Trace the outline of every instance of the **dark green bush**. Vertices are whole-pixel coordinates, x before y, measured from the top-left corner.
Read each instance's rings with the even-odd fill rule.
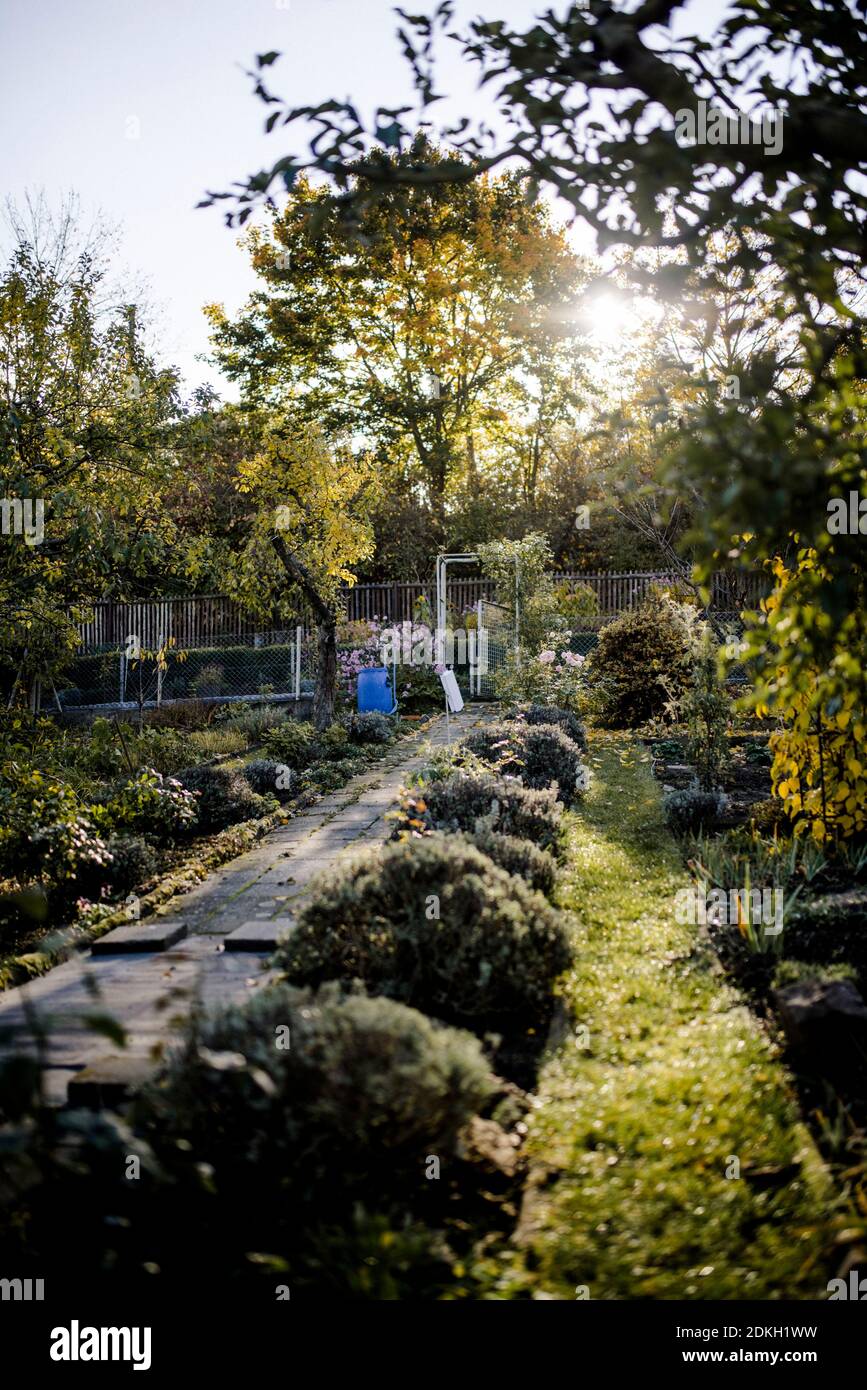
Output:
[[[600,721],[611,727],[635,727],[665,714],[669,702],[681,698],[689,685],[691,673],[690,655],[691,647],[690,627],[685,609],[660,595],[645,601],[638,609],[628,611],[602,629],[598,644],[588,659],[587,670],[589,680],[596,692]]]
[[[379,711],[366,711],[368,712],[350,714],[346,719],[346,728],[351,741],[357,743],[389,744],[395,737],[395,724],[393,719]]]
[[[439,677],[432,667],[424,666],[400,665],[397,669],[397,698],[400,714],[423,714],[443,709],[444,705],[443,689]]]
[[[183,1289],[188,1279],[190,1250],[215,1277],[230,1275],[236,1288],[252,1285],[273,1301],[276,1282],[326,1297],[330,1289],[369,1298],[376,1294],[355,1261],[396,1233],[404,1267],[383,1249],[391,1280],[411,1288],[432,1278],[448,1281],[451,1261],[432,1260],[424,1229],[442,1223],[453,1187],[447,1179],[461,1159],[456,1135],[497,1089],[477,1040],[394,1002],[324,989],[317,995],[278,984],[215,1016],[199,1018],[185,1046],[169,1058],[161,1076],[142,1089],[123,1123],[109,1113],[37,1111],[32,1100],[38,1068],[27,1058],[0,1062],[0,1139],[5,1157],[0,1194],[0,1244],[16,1271],[49,1267],[61,1277],[109,1270],[133,1289],[145,1263],[159,1273],[148,1277],[165,1292]],[[124,1157],[131,1148],[142,1160],[141,1182],[126,1182]],[[440,1158],[447,1182],[428,1182],[424,1176],[428,1154]],[[272,1268],[251,1260],[250,1251],[271,1254],[282,1263]],[[445,1244],[435,1228],[427,1234],[434,1248]]]
[[[508,873],[524,878],[534,890],[550,898],[555,888],[557,873],[556,864],[551,854],[527,840],[490,831],[466,834],[465,839]]]
[[[316,985],[331,979],[363,981],[366,987],[450,1021],[482,1023],[543,1015],[549,1003],[553,981],[571,959],[565,923],[543,898],[459,837],[433,835],[391,844],[330,873],[301,912],[295,929],[277,952],[276,961],[294,982]]]
[[[241,769],[241,773],[255,793],[264,796],[274,796],[280,801],[288,801],[294,796],[297,784],[297,775],[286,765],[270,759],[258,759],[248,763]]]
[[[127,835],[113,834],[107,839],[106,846],[111,859],[107,867],[108,883],[115,893],[125,893],[145,882],[155,872],[157,865],[157,857],[151,845],[141,835]]]
[[[584,769],[580,748],[556,725],[527,725],[516,722],[485,725],[468,733],[462,743],[472,754],[493,765],[504,775],[519,777],[524,784],[533,788],[545,788],[556,782],[562,800],[569,802],[586,789],[578,780]]]
[[[107,862],[103,864],[89,864],[82,867],[75,877],[75,895],[96,901],[106,896],[115,897],[126,893],[144,883],[154,872],[157,866],[157,857],[152,846],[141,835],[113,834],[106,841]]]
[[[195,822],[192,828],[196,834],[210,834],[234,824],[266,814],[268,804],[255,793],[247,781],[237,773],[221,767],[200,766],[181,773],[180,779],[185,788],[195,795]]]
[[[426,783],[415,792],[408,793],[395,817],[395,837],[405,830],[420,829],[474,832],[487,829],[533,841],[544,849],[559,850],[563,832],[561,817],[562,809],[552,788],[538,790],[525,787],[514,780],[481,773],[468,773],[460,771],[440,780]]]
[[[506,717],[508,721],[513,720],[531,725],[557,725],[583,751],[587,751],[587,742],[586,731],[583,724],[573,712],[552,705],[532,704],[517,709]]]
[[[375,1157],[387,1168],[405,1162],[419,1175],[425,1152],[450,1153],[459,1130],[492,1092],[494,1083],[475,1037],[439,1026],[420,1013],[395,1001],[326,989],[317,996],[279,983],[243,1004],[206,1019],[193,1043],[173,1060],[164,1079],[147,1096],[160,1134],[181,1136],[219,1168],[221,1156],[232,1165],[240,1152],[251,1180],[262,1163],[269,1173],[329,1186],[339,1172],[341,1187],[364,1185]],[[258,1070],[272,1083],[264,1089],[254,1073]],[[244,1134],[244,1147],[239,1151],[238,1136]]]
[[[683,834],[698,830],[712,823],[718,816],[724,803],[719,793],[700,790],[696,786],[684,789],[671,791],[664,796],[663,805],[668,824],[676,833]]]

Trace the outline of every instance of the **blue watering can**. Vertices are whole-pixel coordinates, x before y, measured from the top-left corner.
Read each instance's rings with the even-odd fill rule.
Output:
[[[388,668],[380,668],[364,668],[359,670],[357,680],[357,708],[359,712],[380,711],[390,715],[396,711],[397,703],[389,679]]]

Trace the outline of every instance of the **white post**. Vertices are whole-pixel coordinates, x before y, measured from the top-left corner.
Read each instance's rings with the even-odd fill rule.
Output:
[[[481,651],[483,615],[483,601],[480,597],[477,601],[477,613],[476,646],[475,654],[476,662],[476,693],[479,698],[481,695]]]
[[[301,672],[301,657],[302,627],[297,625],[296,630],[295,657],[295,696],[296,702],[300,700]]]

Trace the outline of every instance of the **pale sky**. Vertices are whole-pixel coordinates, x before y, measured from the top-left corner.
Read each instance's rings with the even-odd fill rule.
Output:
[[[194,210],[206,188],[225,190],[231,181],[270,163],[288,148],[286,132],[263,135],[265,107],[253,97],[245,71],[255,54],[275,49],[284,55],[268,72],[271,88],[297,105],[350,96],[367,116],[377,104],[396,104],[410,97],[406,69],[393,36],[396,24],[392,0],[0,0],[0,196],[20,200],[25,190],[44,190],[50,204],[74,189],[87,216],[100,210],[122,229],[123,262],[144,279],[164,325],[159,355],[182,369],[188,388],[204,380],[223,386],[215,372],[195,359],[208,348],[202,305],[216,299],[233,311],[241,306],[254,281],[234,231],[225,228],[220,209]],[[455,45],[445,44],[439,69],[441,89],[466,97],[461,108],[492,119],[485,95],[476,92],[474,70],[461,67]],[[524,26],[552,0],[459,0],[460,19],[480,13]],[[724,0],[697,0],[701,17],[724,12]],[[410,11],[433,8],[413,0]]]

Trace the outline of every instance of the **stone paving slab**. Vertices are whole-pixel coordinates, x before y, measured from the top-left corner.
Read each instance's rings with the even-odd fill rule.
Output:
[[[399,786],[425,763],[424,745],[446,743],[445,719],[399,746],[394,753],[266,836],[262,841],[144,921],[114,929],[91,948],[25,985],[0,995],[0,1056],[15,1051],[39,1055],[29,1024],[33,1009],[47,1027],[44,1079],[46,1094],[55,1104],[74,1099],[96,1105],[117,1097],[155,1066],[160,1053],[177,1035],[194,1001],[207,1008],[237,1001],[275,978],[265,963],[277,939],[292,928],[295,912],[314,880],[344,858],[389,838],[391,823],[383,818],[396,800]],[[122,1050],[85,1021],[99,1013],[116,1019],[126,1032],[126,1047]],[[451,739],[488,717],[486,706],[473,706],[451,720]]]
[[[184,922],[152,920],[147,920],[117,928],[93,943],[92,954],[97,955],[124,953],[161,951],[173,945],[186,935],[187,928]]]

